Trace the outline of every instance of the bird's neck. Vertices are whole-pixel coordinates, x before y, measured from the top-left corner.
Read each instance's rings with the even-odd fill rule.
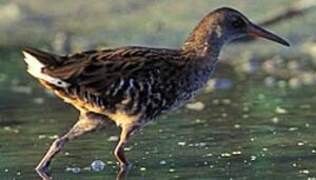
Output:
[[[182,51],[188,54],[192,55],[196,57],[196,59],[202,59],[211,61],[215,60],[216,61],[218,56],[219,56],[220,51],[224,44],[224,38],[222,30],[220,26],[215,23],[211,23],[212,19],[207,17],[206,17],[198,24],[190,35],[186,40],[182,48]]]

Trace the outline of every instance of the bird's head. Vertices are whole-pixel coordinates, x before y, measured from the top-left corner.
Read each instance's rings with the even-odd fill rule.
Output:
[[[268,39],[286,46],[289,46],[289,43],[287,41],[273,33],[268,31],[257,25],[251,22],[248,18],[238,11],[234,9],[225,7],[224,8],[220,8],[212,12],[206,17],[206,21],[208,21],[208,28],[210,28],[210,31],[215,32],[218,38],[222,38],[224,41],[224,43],[240,38],[247,36],[258,37]]]

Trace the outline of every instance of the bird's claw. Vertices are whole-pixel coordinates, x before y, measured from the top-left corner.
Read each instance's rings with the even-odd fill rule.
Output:
[[[40,165],[35,168],[35,169],[38,175],[44,180],[51,180],[52,178],[49,173],[48,168],[47,166],[40,166]]]
[[[132,164],[128,162],[126,163],[120,163],[120,169],[116,179],[118,180],[122,180],[126,179],[128,173],[132,166]]]

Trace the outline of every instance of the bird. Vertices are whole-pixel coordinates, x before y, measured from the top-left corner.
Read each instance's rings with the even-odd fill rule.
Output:
[[[41,172],[46,172],[54,156],[63,149],[66,143],[92,131],[105,127],[106,122],[113,122],[121,129],[119,139],[114,149],[113,153],[119,165],[121,172],[125,172],[131,165],[124,153],[124,148],[131,136],[151,121],[158,119],[161,114],[169,112],[180,107],[197,95],[206,84],[215,69],[222,47],[226,44],[234,40],[245,37],[261,37],[276,42],[285,46],[290,46],[287,40],[257,25],[236,9],[229,7],[221,7],[210,12],[202,19],[189,35],[181,47],[172,49],[136,46],[128,46],[87,51],[66,55],[58,55],[33,48],[27,47],[22,50],[28,73],[39,81],[42,86],[52,92],[67,103],[73,105],[80,113],[78,120],[68,132],[55,140],[35,169]]]

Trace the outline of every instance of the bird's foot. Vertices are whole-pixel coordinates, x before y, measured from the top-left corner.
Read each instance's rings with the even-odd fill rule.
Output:
[[[128,173],[132,166],[132,164],[128,162],[124,163],[120,163],[120,169],[117,176],[116,180],[122,180],[126,179]]]
[[[41,167],[39,166],[35,168],[35,169],[37,173],[42,179],[43,180],[51,180],[52,178],[50,175],[47,167]]]
[[[44,172],[48,172],[49,163],[47,163],[47,162],[42,160],[36,167],[35,169],[38,173],[38,171]]]
[[[52,179],[52,178],[49,173],[48,164],[45,165],[45,163],[40,163],[35,169],[38,175],[44,180],[48,180]]]

